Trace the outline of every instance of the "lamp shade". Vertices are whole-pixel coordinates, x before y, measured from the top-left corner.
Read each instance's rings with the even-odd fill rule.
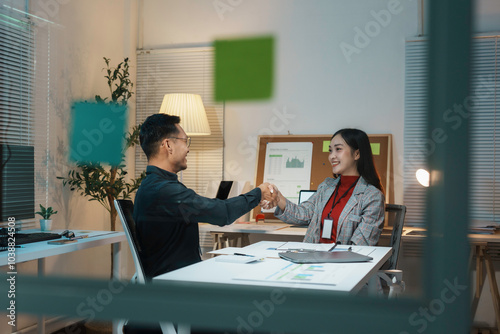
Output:
[[[180,125],[184,130],[188,136],[205,135],[210,135],[211,132],[204,106],[200,95],[194,94],[177,93],[173,94],[166,94],[163,99],[159,113],[162,113],[179,116],[181,120]]]
[[[421,185],[425,187],[429,187],[430,177],[430,175],[428,171],[424,169],[418,169],[416,172],[416,177],[418,181]]]

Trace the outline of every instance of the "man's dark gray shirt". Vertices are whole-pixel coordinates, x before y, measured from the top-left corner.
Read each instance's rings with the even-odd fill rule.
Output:
[[[176,174],[167,171],[154,166],[148,166],[146,172],[147,176],[142,182],[136,194],[133,215],[136,224],[138,241],[142,250],[140,256],[146,276],[150,278],[201,261],[199,246],[199,237],[198,222],[205,222],[221,226],[230,224],[238,218],[259,204],[261,197],[261,188],[256,188],[245,194],[225,200],[207,198],[199,195],[179,182]]]

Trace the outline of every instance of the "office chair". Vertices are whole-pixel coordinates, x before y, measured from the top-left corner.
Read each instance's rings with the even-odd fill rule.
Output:
[[[140,257],[141,248],[137,238],[135,222],[133,218],[133,202],[130,200],[114,200],[115,208],[116,208],[126,236],[132,255],[136,271],[132,279],[132,283],[143,284],[149,283],[144,272]],[[160,325],[162,333],[167,334],[190,334],[190,327],[187,325],[179,325],[177,333],[173,324],[168,322],[161,322]],[[128,320],[120,320],[118,327],[118,332],[123,333],[123,328],[126,324]]]
[[[388,214],[388,220],[393,224],[393,229],[391,235],[390,246],[394,250],[391,256],[378,272],[379,278],[386,282],[389,289],[388,297],[393,298],[404,291],[405,287],[405,283],[402,280],[403,271],[396,269],[397,265],[404,222],[406,211],[406,206],[403,205],[387,204],[385,210]]]

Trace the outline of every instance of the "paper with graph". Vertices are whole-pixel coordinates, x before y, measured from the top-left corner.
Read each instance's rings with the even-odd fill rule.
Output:
[[[275,184],[283,195],[292,202],[297,203],[298,199],[299,191],[303,189],[306,190],[310,189],[311,170],[313,146],[313,142],[267,142],[263,181]],[[272,212],[273,210],[266,212]]]
[[[277,268],[268,268],[268,270],[256,270],[248,271],[233,278],[239,280],[251,280],[273,282],[295,283],[300,284],[304,283],[311,284],[339,285],[344,279],[350,275],[352,268],[346,265],[340,264],[296,264],[290,263]]]

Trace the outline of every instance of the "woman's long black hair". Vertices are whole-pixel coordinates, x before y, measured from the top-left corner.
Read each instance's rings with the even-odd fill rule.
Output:
[[[353,151],[359,150],[360,157],[357,161],[357,168],[358,172],[366,181],[368,183],[374,186],[381,191],[384,191],[377,171],[374,162],[371,147],[367,134],[362,130],[350,128],[346,128],[336,131],[332,137],[332,138],[339,134],[340,134],[346,143],[350,146]]]

